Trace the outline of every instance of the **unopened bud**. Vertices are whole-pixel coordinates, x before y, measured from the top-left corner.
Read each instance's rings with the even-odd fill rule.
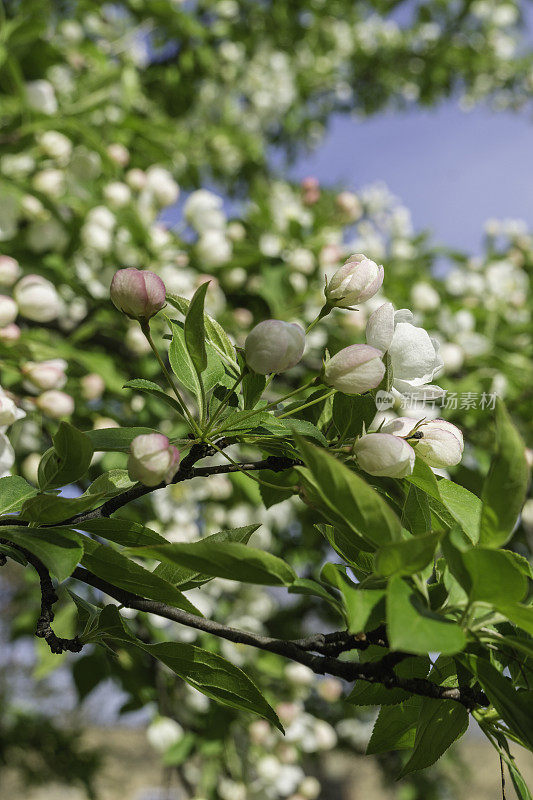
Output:
[[[22,316],[37,322],[49,322],[58,316],[61,306],[59,297],[53,284],[41,276],[30,274],[22,278],[16,285],[14,291],[14,296]]]
[[[0,329],[14,322],[18,313],[18,308],[16,302],[11,297],[4,295],[0,295]]]
[[[41,362],[28,362],[22,366],[21,370],[23,374],[36,388],[41,390],[60,389],[65,385],[66,381],[65,371],[67,367],[67,362],[62,359],[54,359]]]
[[[382,353],[375,348],[362,344],[355,344],[345,348],[331,358],[325,365],[322,378],[324,383],[346,394],[362,394],[378,386],[381,382],[385,374],[385,366],[381,358]]]
[[[82,393],[85,399],[90,401],[99,399],[105,390],[105,383],[102,377],[96,373],[91,373],[84,376],[81,380],[81,387]]]
[[[415,461],[415,453],[412,447],[404,440],[387,433],[370,433],[359,438],[355,444],[354,450],[359,468],[372,475],[399,478],[412,474]]]
[[[245,356],[247,364],[253,371],[263,375],[282,372],[291,368],[301,360],[305,346],[305,333],[300,325],[279,320],[267,320],[256,325],[248,335],[245,342]]]
[[[46,415],[54,419],[60,419],[64,417],[69,416],[74,412],[74,401],[72,397],[64,392],[53,389],[45,392],[37,398],[36,403],[37,407]]]
[[[0,341],[4,343],[9,343],[13,342],[18,341],[21,335],[21,331],[18,325],[11,323],[3,327],[0,328]]]
[[[165,305],[166,295],[165,285],[159,276],[149,270],[140,270],[133,268],[117,270],[113,278],[110,289],[111,300],[116,307],[130,318],[147,320],[153,316]]]
[[[178,449],[170,444],[168,438],[161,434],[144,434],[136,437],[131,444],[128,462],[128,471],[131,479],[138,481],[147,486],[156,486],[163,482],[170,483],[178,468],[180,456]]]
[[[330,305],[346,308],[365,301],[374,296],[381,287],[384,277],[384,268],[361,254],[354,254],[338,269],[327,284],[325,291],[326,299]]]
[[[0,285],[5,286],[12,286],[18,278],[20,274],[20,267],[17,260],[7,255],[0,255]]]

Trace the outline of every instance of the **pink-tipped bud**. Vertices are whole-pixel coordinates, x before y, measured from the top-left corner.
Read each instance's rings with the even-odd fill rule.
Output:
[[[328,282],[325,291],[326,299],[331,306],[348,307],[367,300],[374,296],[381,287],[384,277],[384,269],[362,254],[354,254],[349,257],[343,266],[339,268]]]
[[[382,360],[382,353],[375,348],[362,344],[356,344],[344,348],[330,359],[325,365],[322,378],[325,384],[332,387],[345,394],[361,394],[378,386],[385,375],[385,366]]]
[[[10,343],[18,341],[21,335],[21,331],[18,325],[14,323],[10,323],[4,327],[0,328],[0,341],[4,343]]]
[[[165,285],[159,276],[149,270],[140,270],[133,268],[117,270],[113,278],[110,289],[111,299],[116,308],[126,314],[129,318],[140,320],[146,320],[152,317],[165,305],[166,295]]]
[[[245,356],[247,364],[253,371],[264,375],[286,371],[299,362],[303,354],[305,346],[305,334],[300,325],[279,320],[266,320],[255,326],[246,338],[245,345]]]
[[[81,378],[81,388],[83,397],[87,400],[92,401],[97,400],[101,397],[105,390],[105,382],[99,374],[95,373],[90,373]]]
[[[178,449],[171,445],[167,437],[161,434],[155,433],[137,436],[131,443],[128,461],[128,471],[131,479],[142,483],[147,486],[156,486],[163,482],[167,484],[171,482],[179,466],[180,454]]]

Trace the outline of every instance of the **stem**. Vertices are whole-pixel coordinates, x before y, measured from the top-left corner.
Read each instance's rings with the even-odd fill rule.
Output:
[[[245,372],[245,367],[234,383],[229,389],[222,402],[218,408],[213,415],[205,431],[206,436],[212,428],[215,422],[222,412],[226,407],[232,394],[244,378]]]
[[[270,483],[261,479],[250,473],[250,472],[243,468],[241,464],[233,459],[224,451],[219,448],[216,444],[212,442],[208,442],[212,447],[220,453],[233,465],[239,468],[238,470],[257,483],[273,489],[279,490],[280,486]],[[269,467],[264,467],[267,469]]]
[[[278,404],[303,391],[310,388],[316,383],[317,379],[315,377],[313,380],[301,387],[269,403],[265,406],[261,408],[257,408],[249,412],[250,413],[239,419],[239,424],[259,413],[271,410],[277,406]],[[216,432],[217,434],[223,432],[223,429]]]
[[[328,303],[326,303],[321,310],[315,319],[308,326],[305,331],[306,335],[326,316],[330,313],[334,306],[333,306]]]
[[[141,329],[149,344],[160,366],[165,377],[177,400],[186,418],[191,426],[199,436],[203,436],[201,430],[189,411],[173,379],[159,353],[151,336],[149,320],[139,321]]]
[[[322,401],[330,397],[337,391],[333,389],[324,395],[298,407],[276,417],[278,419],[282,419],[286,417],[290,416],[301,411]]]

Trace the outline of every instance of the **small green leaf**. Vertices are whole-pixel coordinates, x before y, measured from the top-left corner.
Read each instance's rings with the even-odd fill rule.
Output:
[[[497,398],[496,409],[496,451],[488,474],[484,482],[482,495],[483,505],[480,524],[479,542],[483,545],[496,548],[504,544],[509,540],[523,505],[529,479],[529,469],[525,455],[525,447],[519,434],[513,425],[501,400]]]
[[[204,321],[205,331],[209,340],[213,346],[221,355],[225,355],[229,360],[235,363],[236,359],[235,348],[227,334],[219,323],[215,319],[204,313]],[[190,303],[189,299],[167,293],[167,302],[171,304],[185,316],[187,313]]]
[[[155,429],[144,427],[127,427],[125,428],[107,428],[96,430],[86,431],[86,436],[90,439],[95,451],[114,452],[128,452],[133,439],[140,435],[145,434],[157,433]]]
[[[372,755],[385,752],[408,749],[414,745],[416,725],[420,712],[421,698],[415,697],[396,705],[382,707],[376,720],[366,751],[367,755]]]
[[[201,540],[191,544],[171,544],[145,548],[135,548],[128,550],[132,555],[157,559],[193,569],[203,574],[249,583],[269,585],[290,585],[297,577],[290,566],[279,558],[267,552],[235,542],[216,542]]]
[[[415,536],[400,542],[391,543],[380,548],[375,555],[375,570],[382,576],[403,575],[410,575],[421,571],[433,560],[440,537],[440,533],[432,533],[422,536]]]
[[[439,652],[443,654],[452,654],[461,651],[466,643],[465,633],[458,624],[430,611],[421,601],[405,581],[400,576],[390,579],[387,596],[387,628],[391,649],[424,655],[430,652]]]
[[[431,529],[431,514],[428,497],[424,491],[414,485],[409,485],[402,512],[401,524],[415,536],[421,536],[430,533]]]
[[[82,536],[77,532],[64,528],[25,528],[21,526],[0,527],[0,537],[8,540],[26,549],[42,561],[46,568],[61,581],[65,580],[74,570],[83,557]]]
[[[181,416],[183,416],[183,411],[176,398],[169,394],[157,384],[151,381],[137,378],[129,381],[124,384],[123,388],[130,388],[150,395],[160,400],[168,405]]]
[[[137,523],[124,519],[113,517],[112,519],[102,518],[97,518],[78,523],[77,527],[86,532],[96,534],[99,538],[107,539],[125,547],[135,547],[156,544],[164,544],[168,543],[166,539],[156,532]]]
[[[42,491],[61,487],[69,483],[73,483],[85,475],[89,467],[94,450],[92,443],[89,437],[68,423],[62,421],[53,439],[54,447],[46,452],[40,462],[38,472],[38,482]]]
[[[459,524],[472,543],[477,543],[482,504],[479,498],[463,487],[446,479],[441,479],[438,483],[439,494],[444,505],[457,523]]]
[[[206,281],[199,286],[190,302],[185,318],[184,329],[185,342],[189,355],[199,377],[207,366],[207,356],[205,342],[206,335],[204,321],[204,310],[205,298],[210,282]]]
[[[37,494],[37,489],[29,484],[25,479],[19,476],[9,476],[0,478],[0,515],[16,514],[27,500]]]
[[[399,778],[411,773],[425,768],[436,762],[451,745],[464,734],[468,726],[469,719],[467,710],[463,705],[445,700],[424,698],[422,704],[416,730],[413,753],[399,774]]]
[[[364,428],[367,431],[377,412],[375,399],[371,394],[365,395],[350,396],[337,392],[333,398],[333,420],[341,440],[356,438],[362,434]]]

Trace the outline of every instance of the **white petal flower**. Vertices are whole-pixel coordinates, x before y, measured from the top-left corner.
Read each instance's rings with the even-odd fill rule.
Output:
[[[416,452],[429,466],[441,469],[458,464],[461,460],[464,447],[463,433],[453,424],[441,419],[419,422],[407,417],[401,417],[390,422],[381,429],[385,434],[391,434],[396,437],[407,438]]]
[[[389,433],[378,432],[365,435],[359,438],[354,447],[354,453],[357,459],[358,466],[366,472],[375,476],[385,476],[398,478],[404,477],[412,473],[415,461],[415,451],[405,440]],[[414,422],[411,420],[411,429]]]
[[[0,432],[0,478],[8,476],[15,460],[15,456],[14,451],[6,435]]]

